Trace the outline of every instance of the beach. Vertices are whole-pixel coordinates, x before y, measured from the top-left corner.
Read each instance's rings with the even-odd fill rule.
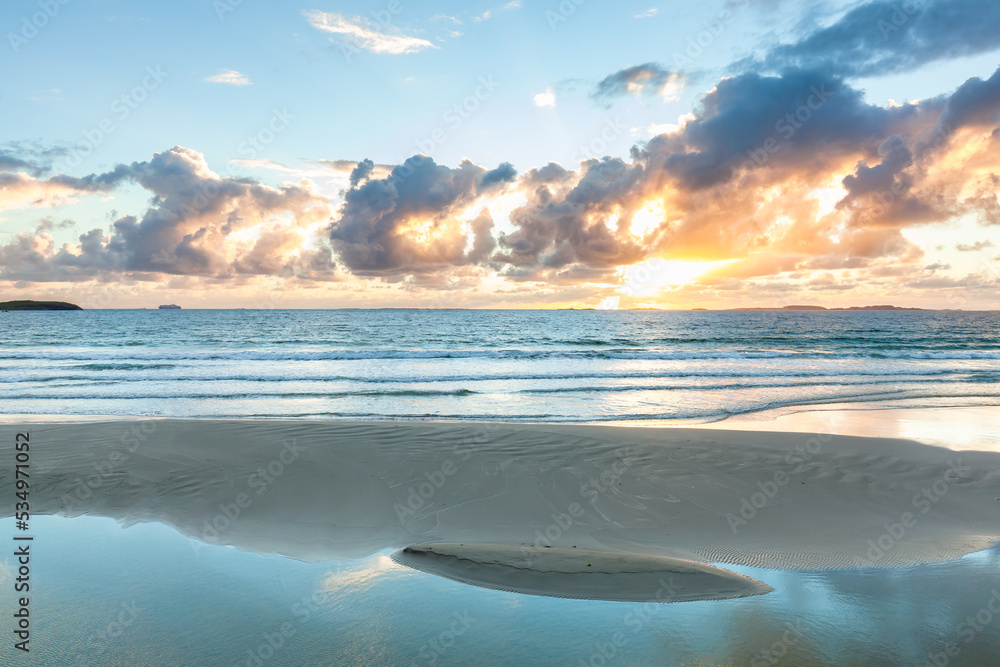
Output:
[[[418,637],[429,625],[454,638],[462,612],[479,621],[465,639],[481,646],[494,622],[524,635],[530,654],[498,645],[490,658],[468,653],[472,646],[439,653],[439,664],[504,664],[528,658],[536,664],[563,664],[578,651],[583,664],[656,664],[701,664],[696,656],[719,655],[719,664],[757,664],[779,649],[797,664],[820,665],[854,655],[840,621],[894,607],[902,625],[878,626],[859,655],[929,655],[957,638],[966,606],[990,603],[1000,537],[1000,452],[949,449],[901,439],[725,428],[644,428],[591,425],[253,420],[115,420],[79,422],[45,421],[0,425],[0,460],[11,461],[17,432],[31,435],[31,510],[43,541],[32,545],[51,559],[93,553],[38,579],[69,577],[60,600],[47,602],[63,618],[76,617],[108,588],[111,625],[129,619],[120,606],[141,593],[147,624],[130,629],[114,652],[142,662],[150,628],[178,622],[163,606],[184,589],[184,603],[208,608],[240,591],[271,599],[272,608],[240,602],[242,623],[228,643],[197,639],[218,621],[194,610],[188,634],[173,636],[163,648],[175,653],[193,642],[214,661],[251,665],[261,658],[257,641],[285,622],[311,640],[298,639],[261,664],[324,664],[322,628],[337,638],[355,631],[343,622],[346,611],[420,605],[420,616],[395,621]],[[562,600],[559,615],[580,616],[600,640],[592,644],[557,621],[532,623],[569,643],[545,658],[522,617],[550,607],[546,599]],[[749,605],[722,645],[696,626],[726,610],[702,605]],[[987,623],[952,664],[978,664],[995,657],[997,628]],[[839,610],[830,618],[789,593],[829,580],[812,594],[828,597],[827,585],[850,587],[825,603]],[[937,617],[942,629],[924,633],[917,644],[903,642],[902,626],[926,622],[925,613]],[[410,664],[427,664],[433,647],[406,648],[387,636],[382,640]],[[905,600],[936,582],[950,582],[918,612]],[[358,664],[381,664],[367,634],[357,639]],[[149,589],[159,567],[174,571],[180,589]],[[302,596],[299,602],[278,595],[267,582],[276,574]],[[109,552],[129,563],[125,570],[102,573]],[[13,494],[13,472],[0,466],[0,493]],[[67,636],[62,644],[94,657],[93,647]],[[515,618],[486,610],[510,603],[523,612]],[[668,649],[638,637],[669,632]],[[650,601],[689,612],[648,611]],[[761,631],[747,634],[747,619],[759,617]],[[869,600],[859,592],[874,585],[884,592]],[[189,664],[186,651],[161,664]],[[225,581],[244,582],[231,591],[217,588]],[[688,658],[662,663],[664,652]],[[170,553],[173,565],[154,565]],[[108,518],[126,530],[105,528]],[[905,575],[910,585],[890,584]]]
[[[0,667],[1000,667],[1000,28],[998,0],[659,3],[541,2],[134,3],[39,0],[8,11],[9,61],[1,87],[8,137],[0,142],[0,540]]]
[[[776,568],[891,567],[945,561],[995,545],[1000,536],[1000,452],[952,451],[911,441],[838,435],[674,428],[613,428],[600,426],[221,420],[145,420],[68,424],[2,425],[0,435],[5,449],[12,447],[16,432],[29,430],[33,448],[33,512],[43,514],[106,516],[127,524],[155,520],[210,543],[307,560],[362,557],[383,550],[430,543],[494,543],[535,548],[573,547]],[[13,476],[8,465],[0,492],[12,492]],[[887,530],[892,538],[889,549],[878,545]]]

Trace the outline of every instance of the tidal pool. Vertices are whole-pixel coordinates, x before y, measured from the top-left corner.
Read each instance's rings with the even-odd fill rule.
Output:
[[[155,522],[124,527],[107,518],[36,516],[31,519],[30,602],[30,655],[14,649],[12,610],[23,594],[13,591],[19,569],[11,546],[0,564],[0,596],[5,612],[0,665],[64,666],[77,665],[168,666],[373,665],[751,665],[1000,665],[1000,548],[976,553],[951,562],[900,569],[782,571],[727,565],[721,566],[771,585],[773,593],[733,600],[668,604],[612,602],[537,597],[480,588],[411,570],[393,562],[388,551],[359,560],[309,563],[202,543]],[[1,535],[15,536],[14,519],[3,519]]]

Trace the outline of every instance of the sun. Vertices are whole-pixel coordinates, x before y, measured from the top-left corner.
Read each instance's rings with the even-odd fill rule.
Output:
[[[664,220],[666,215],[664,206],[662,200],[650,200],[644,204],[642,208],[635,212],[632,217],[630,231],[634,236],[641,239],[648,233],[658,228]]]
[[[734,260],[710,261],[672,260],[652,259],[629,266],[619,267],[618,272],[622,278],[623,284],[619,291],[632,297],[651,296],[665,290],[675,290],[692,283],[713,270],[729,264]]]

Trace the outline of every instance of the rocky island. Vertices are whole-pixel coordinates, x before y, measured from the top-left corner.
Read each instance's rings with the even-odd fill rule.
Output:
[[[30,311],[49,310],[84,310],[80,306],[66,302],[50,301],[16,300],[14,301],[0,302],[0,311],[22,311],[26,310]]]

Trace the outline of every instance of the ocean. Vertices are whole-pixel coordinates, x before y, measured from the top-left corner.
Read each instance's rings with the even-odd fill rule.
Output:
[[[710,422],[770,409],[819,404],[905,401],[907,405],[962,406],[1000,404],[1000,313],[919,311],[729,311],[259,310],[89,310],[69,312],[12,312],[0,314],[0,413],[22,415],[206,417],[294,417],[324,419],[417,419],[586,422]]]

